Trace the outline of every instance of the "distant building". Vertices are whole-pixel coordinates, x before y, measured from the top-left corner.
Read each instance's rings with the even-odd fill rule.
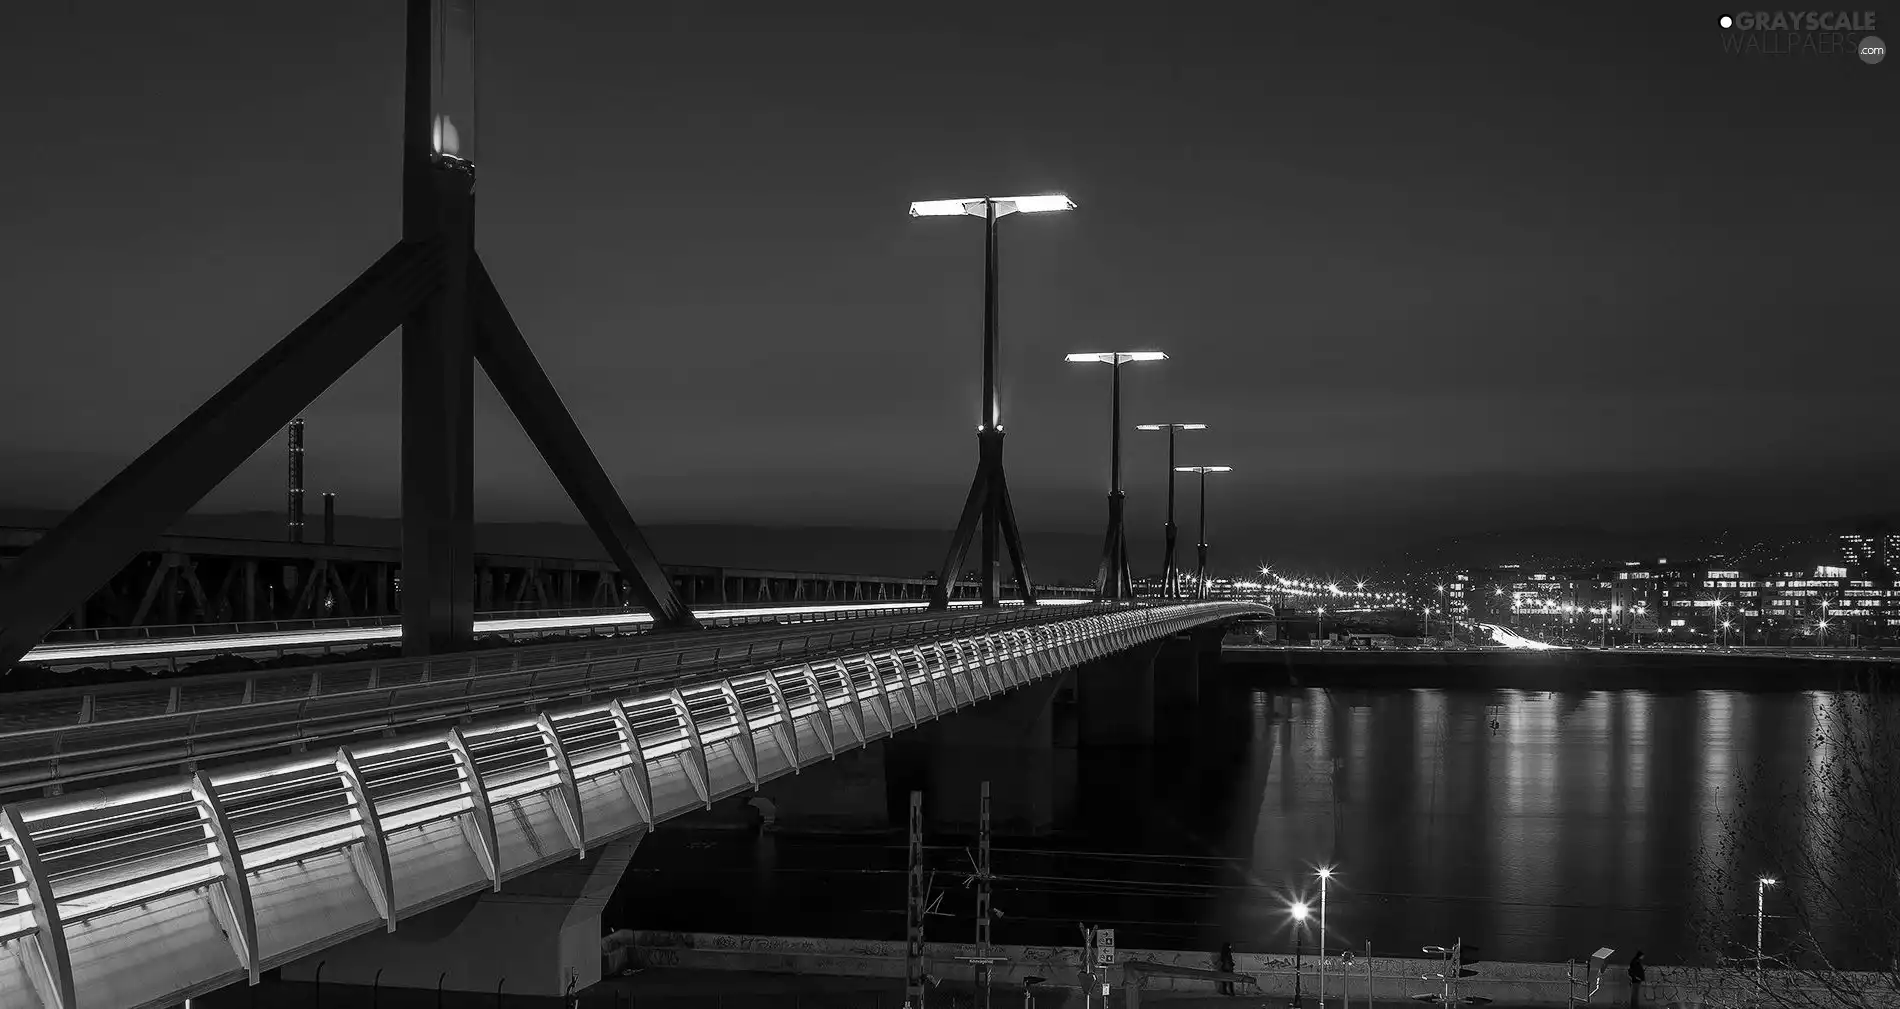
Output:
[[[1882,525],[1871,524],[1855,532],[1840,535],[1841,558],[1846,567],[1859,576],[1872,580],[1892,579],[1900,575],[1900,533],[1889,531]]]

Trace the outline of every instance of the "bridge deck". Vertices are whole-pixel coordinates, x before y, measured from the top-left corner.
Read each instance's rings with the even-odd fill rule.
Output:
[[[1003,614],[919,637],[874,637],[821,657],[658,686],[628,677],[617,690],[555,704],[546,692],[495,705],[479,723],[430,728],[163,782],[144,782],[3,807],[0,819],[0,934],[23,954],[0,958],[0,991],[36,991],[45,1005],[132,1009],[176,1003],[354,937],[616,840],[638,836],[659,822],[1042,677],[1179,631],[1256,612],[1247,604],[1203,603]]]
[[[1117,609],[1111,605],[1047,609],[883,614],[847,622],[709,630],[699,633],[507,648],[422,659],[396,659],[82,686],[8,694],[0,719],[0,801],[174,771],[181,766],[210,769],[281,752],[381,736],[495,711],[745,673],[792,660],[812,661],[836,654],[1037,623]]]

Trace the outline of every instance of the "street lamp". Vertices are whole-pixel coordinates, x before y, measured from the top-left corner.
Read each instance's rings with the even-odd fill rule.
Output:
[[[1183,466],[1174,468],[1174,472],[1191,472],[1199,474],[1200,479],[1199,494],[1199,519],[1197,553],[1197,599],[1206,599],[1207,558],[1208,542],[1205,534],[1206,518],[1206,476],[1210,473],[1222,473],[1231,472],[1233,468],[1229,466]]]
[[[1316,874],[1320,882],[1319,970],[1319,1003],[1322,1008],[1325,1002],[1326,981],[1327,895],[1327,884],[1333,874],[1332,867],[1322,866],[1317,870]]]
[[[1765,875],[1758,878],[1756,969],[1757,995],[1761,992],[1764,952],[1765,892],[1766,887],[1779,884],[1777,879]]]
[[[1067,354],[1065,360],[1071,363],[1105,363],[1111,365],[1113,375],[1111,425],[1111,480],[1108,521],[1101,562],[1096,582],[1097,599],[1127,599],[1133,595],[1123,520],[1123,495],[1121,473],[1121,365],[1128,363],[1167,360],[1167,354],[1156,351],[1136,352],[1092,352]]]
[[[1301,1003],[1302,961],[1301,963],[1302,949],[1301,937],[1309,914],[1309,906],[1303,902],[1294,902],[1288,910],[1295,924],[1295,991],[1292,1005],[1298,1007]]]
[[[997,219],[1008,214],[1069,211],[1076,206],[1063,194],[997,197],[912,202],[911,217],[976,216],[986,220],[985,306],[983,334],[983,377],[979,415],[979,466],[945,560],[931,593],[930,608],[944,610],[973,537],[981,530],[981,594],[984,607],[1000,607],[999,533],[1012,559],[1019,590],[1026,606],[1035,602],[1019,532],[1008,493],[1002,459],[1003,428],[1001,424],[997,376],[999,357]]]
[[[1178,597],[1178,574],[1174,560],[1177,529],[1174,519],[1175,491],[1175,432],[1182,430],[1205,430],[1208,425],[1196,423],[1137,424],[1137,430],[1150,431],[1166,430],[1168,434],[1167,516],[1164,528],[1165,534],[1165,553],[1163,573],[1164,593],[1169,598]]]
[[[1323,622],[1325,610],[1323,606],[1316,607],[1317,621],[1316,647],[1322,646],[1324,641]]]

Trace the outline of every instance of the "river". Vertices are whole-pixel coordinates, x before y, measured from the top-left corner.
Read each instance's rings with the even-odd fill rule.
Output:
[[[1288,689],[1233,674],[1204,706],[1193,741],[1138,749],[1074,751],[1072,810],[1054,835],[995,840],[995,942],[1074,943],[1079,921],[1116,928],[1123,947],[1289,950],[1295,939],[1287,905],[1299,898],[1319,906],[1318,865],[1336,868],[1326,894],[1328,944],[1402,955],[1461,939],[1486,960],[1564,961],[1603,946],[1646,950],[1652,964],[1697,959],[1710,935],[1753,942],[1756,873],[1788,874],[1750,854],[1722,856],[1722,844],[1733,823],[1758,834],[1797,829],[1813,807],[1777,795],[1784,782],[1799,790],[1812,770],[1816,721],[1840,695],[1804,693]],[[902,835],[820,837],[668,828],[647,838],[607,913],[608,925],[657,929],[892,939],[903,936],[905,849]],[[942,901],[927,927],[933,941],[971,937],[968,838],[931,836],[928,860]],[[1768,949],[1790,925],[1787,880],[1766,892]],[[1719,893],[1710,867],[1718,861],[1742,875]]]

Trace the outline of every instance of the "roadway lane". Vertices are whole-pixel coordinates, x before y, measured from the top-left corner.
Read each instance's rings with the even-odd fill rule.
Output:
[[[70,668],[83,664],[112,664],[145,660],[306,651],[324,651],[400,641],[401,626],[388,625],[145,640],[41,645],[24,656],[24,664]],[[828,619],[839,614],[925,613],[926,601],[890,601],[766,607],[732,607],[695,611],[701,621],[717,627],[771,620],[801,623]],[[547,616],[522,619],[501,618],[475,621],[476,636],[589,632],[618,634],[641,633],[651,630],[653,618],[647,613],[616,612],[571,616]],[[1085,605],[1086,599],[1044,599],[1043,606]],[[977,608],[977,600],[952,601],[956,609]]]

